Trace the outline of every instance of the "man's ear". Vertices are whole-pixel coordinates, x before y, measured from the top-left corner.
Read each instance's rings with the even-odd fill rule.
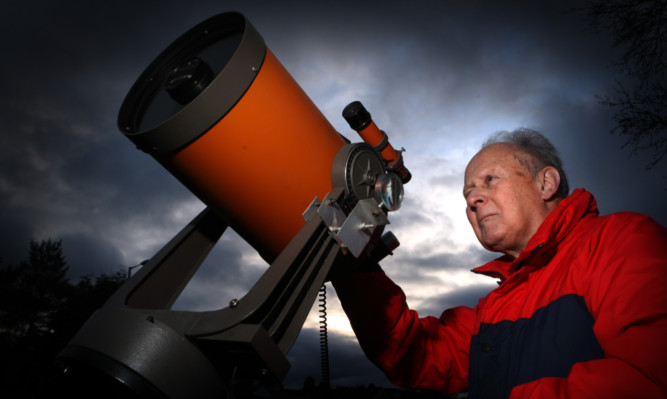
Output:
[[[551,166],[547,166],[540,171],[538,175],[540,179],[542,194],[542,200],[548,201],[554,199],[558,191],[560,183],[560,175],[557,169]]]

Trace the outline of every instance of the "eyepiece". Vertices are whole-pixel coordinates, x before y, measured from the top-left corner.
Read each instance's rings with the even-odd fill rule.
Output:
[[[353,130],[358,131],[362,130],[368,126],[372,121],[370,113],[367,111],[360,101],[354,101],[346,106],[343,111],[343,116]]]

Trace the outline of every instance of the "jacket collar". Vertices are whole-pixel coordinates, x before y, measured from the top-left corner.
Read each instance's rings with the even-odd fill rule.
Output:
[[[583,189],[576,189],[559,203],[558,207],[547,216],[519,256],[515,259],[510,256],[505,255],[472,270],[473,272],[504,280],[523,266],[528,263],[539,267],[545,265],[553,257],[557,246],[573,229],[586,214],[598,214],[596,201],[592,194]]]

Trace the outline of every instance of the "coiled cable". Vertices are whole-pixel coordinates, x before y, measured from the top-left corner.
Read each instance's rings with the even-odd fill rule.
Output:
[[[323,284],[319,291],[319,307],[320,329],[320,349],[321,361],[322,383],[323,387],[328,390],[330,386],[329,358],[328,343],[327,319],[326,304],[326,284]]]

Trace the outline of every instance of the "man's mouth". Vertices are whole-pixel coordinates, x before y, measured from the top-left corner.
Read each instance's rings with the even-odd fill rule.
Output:
[[[496,214],[487,214],[478,218],[478,222],[480,225],[484,223],[487,219],[495,215]]]

